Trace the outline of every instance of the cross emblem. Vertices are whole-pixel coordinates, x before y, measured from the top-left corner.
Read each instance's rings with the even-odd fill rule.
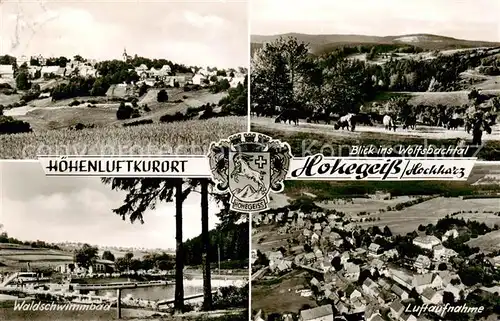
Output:
[[[261,156],[260,154],[255,162],[258,166],[259,169],[262,169],[267,163],[267,159],[266,161],[262,155]]]

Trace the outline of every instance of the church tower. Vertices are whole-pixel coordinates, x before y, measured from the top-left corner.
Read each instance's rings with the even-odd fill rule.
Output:
[[[123,55],[122,55],[124,63],[125,62],[127,62],[129,58],[129,57],[126,51],[126,48],[124,48]]]

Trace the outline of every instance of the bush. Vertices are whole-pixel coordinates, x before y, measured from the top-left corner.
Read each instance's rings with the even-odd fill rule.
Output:
[[[130,106],[122,102],[120,105],[120,106],[116,113],[116,116],[118,120],[122,120],[129,119],[131,118],[133,113],[134,113],[134,109]]]
[[[214,294],[213,301],[213,308],[216,309],[241,308],[244,308],[248,306],[248,297],[249,295],[248,290],[248,286],[244,286],[240,288],[233,286],[227,287],[220,287],[218,293]]]
[[[168,100],[168,94],[165,89],[162,89],[158,92],[157,97],[157,101],[160,102],[167,102]]]
[[[177,112],[177,113],[173,115],[169,114],[164,115],[160,117],[160,122],[173,122],[186,120],[186,116],[182,113],[181,112]]]
[[[23,121],[17,120],[9,116],[0,116],[0,134],[13,134],[20,133],[33,132],[29,123]]]
[[[40,95],[41,93],[38,91],[28,91],[26,94],[21,97],[21,101],[22,100],[26,102],[28,102],[37,99]]]
[[[69,102],[69,106],[77,106],[81,104],[81,102],[77,100],[73,100],[70,104]]]
[[[151,119],[142,119],[144,120],[140,120],[127,123],[123,124],[124,127],[136,126],[148,124],[152,124],[153,122],[153,120]]]

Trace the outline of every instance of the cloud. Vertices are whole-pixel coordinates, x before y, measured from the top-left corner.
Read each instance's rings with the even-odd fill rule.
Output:
[[[92,244],[155,248],[175,248],[175,205],[171,203],[160,203],[155,210],[149,210],[144,213],[144,225],[137,222],[131,224],[129,220],[125,220],[111,211],[123,204],[125,193],[112,191],[110,186],[102,184],[98,178],[66,177],[46,177],[38,162],[5,162],[0,165],[0,197],[2,201],[0,205],[1,221],[9,235],[24,240],[43,240],[49,242],[61,242],[65,241],[84,242]],[[193,238],[201,234],[200,194],[194,193],[186,200],[183,209],[183,239]],[[219,221],[214,214],[218,212],[217,204],[209,203],[209,228],[214,228]]]
[[[224,24],[224,19],[214,15],[201,15],[195,12],[189,11],[184,11],[182,16],[188,23],[198,28],[212,27],[216,27],[218,28],[223,26]]]
[[[17,5],[3,5],[0,19],[2,22],[12,18],[0,28],[0,38],[7,41],[0,42],[0,52],[17,56],[24,55],[64,56],[71,57],[78,54],[86,58],[105,59],[120,59],[125,46],[128,53],[153,58],[163,58],[187,65],[233,67],[248,65],[248,39],[247,7],[245,3],[227,2],[204,3],[182,2],[68,2],[49,2],[42,6],[32,3],[21,2]],[[176,54],[185,48],[181,58]],[[198,55],[191,50],[200,50]],[[172,50],[173,57],[169,56]]]

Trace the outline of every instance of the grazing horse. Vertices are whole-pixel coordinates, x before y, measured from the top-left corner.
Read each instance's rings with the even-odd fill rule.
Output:
[[[299,111],[294,109],[286,109],[278,115],[279,116],[275,119],[275,123],[281,123],[282,121],[287,124],[287,122],[291,124],[293,120],[295,125],[298,125],[299,121]]]
[[[383,124],[386,130],[390,130],[393,129],[393,131],[396,131],[396,126],[391,116],[389,115],[385,115],[383,119]]]
[[[346,115],[341,117],[335,125],[334,128],[337,130],[341,128],[343,131],[345,127],[346,128],[351,131],[354,131],[356,123],[355,122],[355,114],[351,113],[349,113]]]
[[[240,176],[245,177],[249,179],[257,184],[258,188],[257,190],[261,192],[267,190],[264,183],[264,179],[265,171],[258,171],[251,168],[248,164],[249,161],[251,161],[251,156],[246,155],[238,153],[233,158],[234,164],[234,168],[230,175],[230,177],[238,184]]]

